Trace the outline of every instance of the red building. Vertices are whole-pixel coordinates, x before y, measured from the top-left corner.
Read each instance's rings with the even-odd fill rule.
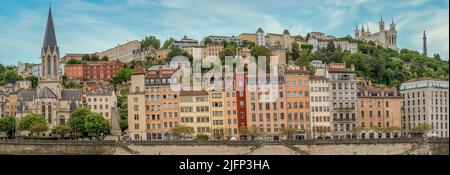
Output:
[[[120,69],[122,65],[121,62],[117,61],[94,61],[90,62],[86,62],[81,64],[72,64],[74,65],[66,64],[65,67],[65,74],[69,80],[95,81],[107,81],[111,80]]]
[[[95,81],[100,80],[107,81],[111,80],[120,69],[121,67],[121,62],[117,61],[98,61],[94,62],[87,62],[84,71],[84,81]]]

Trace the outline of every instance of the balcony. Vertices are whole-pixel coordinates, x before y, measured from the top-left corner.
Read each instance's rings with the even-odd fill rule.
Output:
[[[333,109],[336,111],[354,111],[355,109],[355,107],[338,107]]]
[[[332,122],[354,122],[357,120],[354,118],[347,118],[349,119],[345,118],[340,119],[342,118],[333,118]]]

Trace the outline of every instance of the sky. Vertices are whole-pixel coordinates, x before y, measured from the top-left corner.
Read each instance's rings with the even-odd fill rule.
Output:
[[[140,40],[146,36],[153,35],[160,39],[162,44],[167,38],[172,37],[179,39],[185,36],[200,40],[207,35],[214,35],[237,36],[241,33],[255,33],[260,26],[267,33],[282,33],[284,29],[288,29],[292,35],[300,35],[305,36],[308,32],[317,31],[330,35],[341,37],[348,35],[354,36],[353,31],[356,24],[368,26],[371,32],[379,32],[378,22],[382,15],[387,29],[392,20],[398,25],[398,47],[416,50],[422,53],[422,40],[423,30],[427,31],[429,56],[435,53],[440,54],[442,59],[449,60],[449,0],[313,0],[163,0],[52,0],[51,4],[57,39],[61,57],[68,53],[90,53],[99,52],[132,40]],[[49,1],[37,0],[0,0],[0,63],[7,65],[16,65],[18,61],[38,64],[45,31],[45,27],[48,13]]]

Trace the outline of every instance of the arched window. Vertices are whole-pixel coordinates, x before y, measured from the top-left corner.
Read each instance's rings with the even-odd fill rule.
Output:
[[[51,59],[49,56],[47,59],[47,64],[46,68],[47,70],[47,74],[45,75],[51,75]]]
[[[42,111],[42,115],[46,116],[45,110],[46,108],[45,109],[45,104],[42,104],[42,106],[41,111],[42,109],[41,113]]]
[[[52,110],[51,105],[48,105],[48,121],[49,125],[51,122]]]
[[[54,69],[53,70],[53,75],[56,76],[58,75],[58,65],[56,56],[55,55],[53,62]]]

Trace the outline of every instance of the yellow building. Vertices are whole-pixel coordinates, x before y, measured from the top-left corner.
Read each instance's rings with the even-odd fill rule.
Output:
[[[243,33],[239,35],[239,39],[242,41],[247,41],[256,43],[256,33]]]
[[[209,96],[211,107],[210,114],[212,122],[212,127],[211,125],[212,131],[212,139],[217,140],[221,140],[225,138],[224,126],[225,120],[225,92],[223,91],[211,91],[209,92]]]
[[[208,92],[204,91],[181,91],[180,94],[180,100],[179,104],[180,108],[180,124],[192,127],[194,130],[193,137],[197,136],[197,134],[205,134],[211,137],[211,129],[212,121],[210,117],[210,109],[209,96]]]

